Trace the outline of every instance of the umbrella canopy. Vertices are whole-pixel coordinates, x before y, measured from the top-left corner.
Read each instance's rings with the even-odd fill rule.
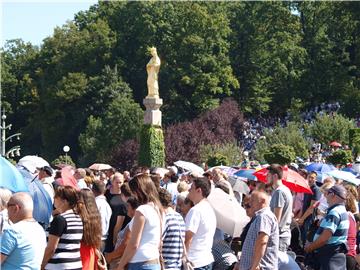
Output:
[[[89,168],[89,169],[94,170],[100,171],[103,170],[109,170],[113,168],[110,165],[101,163],[96,163],[92,164]]]
[[[71,171],[71,167],[63,167],[61,171],[61,179],[57,179],[56,182],[58,185],[67,186],[71,186],[78,190],[79,188],[77,184],[77,180],[74,177]]]
[[[333,147],[341,147],[342,146],[339,142],[333,141],[329,144],[329,145]]]
[[[351,183],[355,185],[360,185],[360,179],[356,178],[356,176],[350,172],[335,170],[333,171],[325,173],[331,176],[345,181]]]
[[[223,172],[226,173],[227,176],[230,176],[235,175],[233,174],[239,170],[228,166],[216,166],[211,168],[207,171],[212,171],[213,169],[218,168]]]
[[[305,179],[299,174],[295,171],[292,170],[287,167],[283,167],[283,177],[282,181],[284,185],[288,187],[291,190],[295,192],[305,193],[309,193],[312,194],[311,188],[308,184],[307,180]],[[264,168],[254,173],[258,180],[263,182],[266,183],[266,177],[268,172],[267,168]]]
[[[52,211],[52,202],[50,197],[48,193],[44,188],[43,184],[41,182],[37,177],[37,175],[33,175],[25,169],[19,169],[19,171],[23,177],[27,185],[34,204],[33,216],[36,221],[43,223],[47,225],[50,223],[50,219]]]
[[[27,155],[29,156],[23,156],[25,157],[21,158],[17,164],[17,167],[22,167],[26,168],[29,172],[34,174],[36,172],[36,168],[40,168],[46,166],[50,166],[48,162],[44,159],[40,157],[32,155]]]
[[[205,173],[204,172],[203,168],[195,164],[190,162],[184,161],[179,160],[179,161],[174,162],[174,165],[183,169],[187,171],[200,173],[201,174]]]
[[[237,202],[235,198],[227,194],[219,188],[214,188],[211,192],[207,199],[213,208],[216,216],[217,222],[217,228],[218,228],[231,235],[234,237],[238,237],[242,233],[243,229],[249,221],[250,219],[246,214],[245,209]]]
[[[356,177],[358,174],[358,173],[350,167],[345,167],[340,170],[343,171],[349,172],[355,175]]]
[[[254,172],[257,170],[253,169],[242,169],[238,171],[233,175],[240,177],[246,178],[252,180],[256,180],[256,178],[254,174]]]
[[[283,184],[289,188],[291,190],[295,192],[312,194],[313,193],[306,179],[301,176],[300,174],[295,171],[288,168],[284,170],[284,179],[282,180]]]
[[[320,163],[313,163],[309,165],[304,168],[309,172],[314,171],[322,173],[329,172],[337,169],[332,165],[330,164]]]
[[[232,187],[234,192],[237,192],[243,194],[248,194],[250,193],[250,189],[249,187],[245,181],[247,180],[246,178],[238,177],[234,175],[228,178],[228,180]]]
[[[20,192],[24,191],[27,192],[28,188],[25,182],[23,177],[19,172],[16,167],[9,162],[9,161],[2,157],[0,157],[0,187],[2,187],[8,189],[13,192]]]

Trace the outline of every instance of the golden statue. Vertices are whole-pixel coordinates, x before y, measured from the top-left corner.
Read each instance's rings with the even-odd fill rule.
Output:
[[[159,98],[159,94],[158,75],[161,63],[160,59],[157,54],[157,51],[155,47],[151,47],[150,50],[152,57],[146,66],[147,74],[148,76],[147,81],[148,93],[147,97],[152,97]]]

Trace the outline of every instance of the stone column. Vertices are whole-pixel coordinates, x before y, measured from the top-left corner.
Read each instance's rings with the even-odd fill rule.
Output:
[[[161,98],[153,97],[145,97],[147,98],[143,99],[143,103],[146,108],[145,114],[144,117],[144,123],[150,125],[156,126],[160,126],[161,128],[162,122],[162,113],[160,110],[161,105],[162,107],[163,101]]]

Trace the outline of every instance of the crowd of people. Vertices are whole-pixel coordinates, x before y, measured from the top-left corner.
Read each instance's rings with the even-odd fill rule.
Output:
[[[175,166],[164,168],[138,168],[131,173],[127,171],[120,173],[113,169],[97,172],[80,168],[72,170],[77,186],[63,185],[51,168],[46,166],[38,169],[38,176],[52,200],[54,208],[49,226],[37,222],[32,215],[34,204],[30,195],[23,192],[13,194],[4,188],[0,188],[1,208],[1,269],[102,269],[106,266],[110,269],[151,269],[181,270],[184,265],[191,265],[192,269],[202,270],[297,269],[359,269],[359,195],[356,187],[338,179],[326,178],[321,185],[317,181],[317,173],[299,169],[298,173],[308,181],[312,194],[292,192],[283,182],[283,167],[273,164],[267,167],[266,183],[245,179],[248,190],[243,192],[235,188],[234,181],[220,168],[214,168],[202,174],[194,172],[184,172]],[[214,189],[220,189],[244,208],[250,221],[244,228],[241,235],[229,235],[218,225],[217,216],[208,198]]]
[[[284,118],[276,117],[266,117],[268,118],[256,117],[258,118],[252,117],[248,118],[244,123],[243,127],[243,131],[240,139],[243,143],[244,150],[249,151],[253,150],[257,141],[263,137],[265,129],[273,129],[277,125],[284,127],[288,122],[292,118],[289,112]],[[317,115],[329,115],[338,112],[341,106],[338,101],[333,103],[323,103],[310,109],[305,111],[300,114],[301,121],[308,123],[312,123],[315,119]],[[356,120],[359,126],[360,121]]]

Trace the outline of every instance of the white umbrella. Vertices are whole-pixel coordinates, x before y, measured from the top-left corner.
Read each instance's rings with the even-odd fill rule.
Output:
[[[46,166],[50,166],[48,162],[44,159],[40,157],[34,155],[30,155],[22,157],[17,164],[17,167],[21,168],[22,167],[26,168],[29,172],[33,174],[36,172],[36,168],[40,168]]]
[[[190,162],[184,161],[179,160],[179,161],[174,162],[174,166],[175,164],[176,166],[184,169],[191,172],[199,172],[197,173],[203,174],[204,172],[204,170],[199,166],[195,164]]]
[[[356,176],[350,172],[345,171],[333,170],[334,171],[326,172],[326,174],[331,176],[345,181],[351,183],[355,185],[360,185],[360,179],[356,178]]]
[[[96,163],[92,164],[89,168],[89,169],[94,170],[100,171],[103,170],[109,170],[113,168],[110,165],[101,163]]]
[[[231,235],[234,237],[238,237],[242,234],[243,229],[249,221],[250,219],[246,214],[245,209],[239,204],[235,198],[227,194],[219,188],[214,188],[211,192],[207,199],[210,203],[214,210],[217,220],[217,228],[218,228]]]

